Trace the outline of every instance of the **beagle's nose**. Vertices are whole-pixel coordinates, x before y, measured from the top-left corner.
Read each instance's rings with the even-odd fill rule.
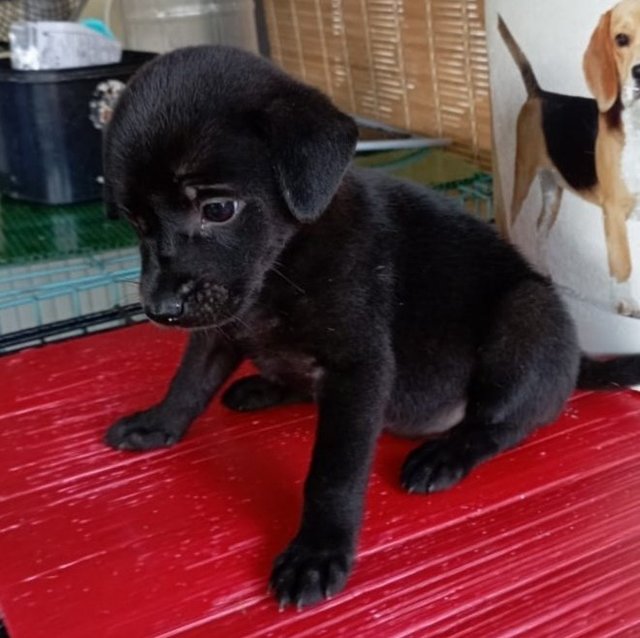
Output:
[[[172,296],[163,296],[155,297],[149,304],[144,307],[145,312],[150,319],[159,323],[164,323],[169,324],[177,322],[182,315],[184,310],[183,303],[178,297]]]
[[[638,65],[633,66],[631,72],[632,76],[636,81],[640,81],[640,64],[636,64]]]

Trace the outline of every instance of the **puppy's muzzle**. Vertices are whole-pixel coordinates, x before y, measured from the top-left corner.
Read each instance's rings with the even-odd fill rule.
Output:
[[[191,281],[178,285],[171,278],[161,277],[155,289],[150,293],[144,296],[144,311],[151,320],[159,324],[191,328],[213,326],[232,319],[238,303],[242,297],[230,298],[229,290],[225,286],[206,280],[195,282]]]
[[[144,310],[147,316],[152,320],[158,323],[165,324],[173,324],[178,322],[184,313],[184,303],[182,299],[176,295],[168,293],[164,293],[154,296],[149,303],[145,304]]]

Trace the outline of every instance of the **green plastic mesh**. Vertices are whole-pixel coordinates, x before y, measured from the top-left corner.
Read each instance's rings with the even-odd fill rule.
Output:
[[[108,312],[115,307],[125,307],[137,300],[137,280],[139,272],[139,259],[135,234],[124,220],[107,220],[101,202],[65,206],[47,206],[0,199],[0,352],[7,349],[2,340],[26,331],[42,328],[43,335],[57,322]],[[442,150],[423,149],[373,153],[359,156],[355,161],[360,165],[378,168],[397,176],[427,184],[460,200],[469,212],[489,221],[492,217],[492,178],[464,160]]]
[[[94,255],[101,252],[136,245],[135,235],[127,223],[121,220],[107,220],[101,203],[80,204],[65,206],[48,206],[15,201],[6,199],[0,199],[0,266],[29,263],[36,261],[55,260],[84,255]]]

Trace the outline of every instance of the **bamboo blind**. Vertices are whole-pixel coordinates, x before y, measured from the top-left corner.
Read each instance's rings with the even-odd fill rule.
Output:
[[[453,149],[487,169],[491,163],[491,134],[488,66],[484,24],[484,0],[264,0],[272,58],[293,75],[324,90],[345,110],[427,135],[447,137],[453,139]]]

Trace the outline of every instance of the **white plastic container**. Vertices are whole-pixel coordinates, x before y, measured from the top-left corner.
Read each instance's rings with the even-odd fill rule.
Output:
[[[178,2],[170,0],[118,0],[118,7],[123,30],[126,49],[163,53],[180,47],[207,44],[221,44],[235,46],[258,53],[258,43],[255,16],[255,8],[253,0],[183,0]]]

